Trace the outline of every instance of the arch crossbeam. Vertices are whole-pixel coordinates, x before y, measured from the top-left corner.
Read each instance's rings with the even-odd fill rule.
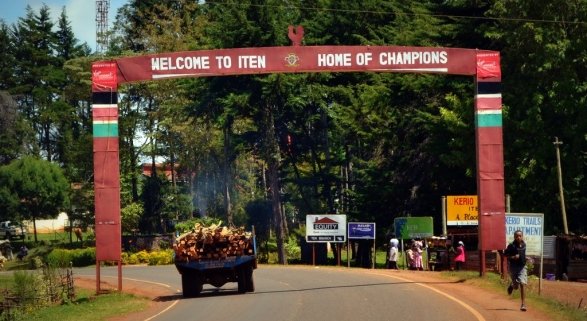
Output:
[[[318,72],[382,72],[427,73],[462,75],[477,75],[477,54],[488,54],[496,52],[451,48],[429,47],[377,46],[292,46],[290,47],[271,47],[206,50],[164,53],[115,59],[109,63],[116,65],[117,83],[144,81],[173,78],[255,74]]]

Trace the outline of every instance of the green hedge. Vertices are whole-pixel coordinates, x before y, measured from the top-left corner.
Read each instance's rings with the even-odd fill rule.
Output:
[[[167,249],[168,250],[163,250],[148,252],[144,250],[140,251],[136,253],[132,253],[122,252],[122,260],[123,264],[133,265],[134,264],[162,265],[171,264],[173,263],[173,250]]]
[[[82,267],[92,265],[96,263],[96,257],[95,248],[87,248],[83,249],[75,249],[71,250],[65,249],[53,249],[47,256],[47,264],[52,267],[67,267],[71,264],[75,267]]]
[[[84,249],[76,249],[72,250],[64,249],[53,249],[47,256],[46,260],[48,265],[52,267],[68,267],[70,263],[75,267],[82,267],[96,264],[96,259],[95,248],[88,248]],[[173,264],[173,250],[167,249],[168,250],[163,250],[148,252],[144,250],[136,253],[131,253],[123,252],[121,258],[123,264],[128,265],[138,264],[159,265]]]

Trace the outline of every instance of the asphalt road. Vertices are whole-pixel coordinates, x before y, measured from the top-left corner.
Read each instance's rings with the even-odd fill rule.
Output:
[[[154,282],[169,289],[171,294],[163,299],[170,303],[169,308],[162,313],[148,318],[149,321],[184,320],[230,321],[297,320],[311,321],[342,320],[417,320],[454,321],[483,320],[475,310],[463,302],[451,296],[422,284],[409,281],[393,274],[364,269],[262,266],[254,272],[256,292],[238,295],[236,283],[229,283],[218,289],[206,284],[200,297],[184,299],[181,295],[181,285],[180,276],[174,266],[134,266],[123,268],[123,289],[125,280],[141,281],[153,285]],[[111,282],[116,281],[111,277],[117,275],[116,268],[102,267],[100,276]],[[95,276],[95,267],[75,270],[76,275]]]

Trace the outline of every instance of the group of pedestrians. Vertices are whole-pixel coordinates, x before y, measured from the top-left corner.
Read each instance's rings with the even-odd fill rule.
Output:
[[[422,257],[423,249],[423,241],[419,240],[413,240],[407,245],[406,255],[407,263],[410,270],[423,270],[424,268]],[[399,240],[393,236],[390,241],[390,248],[388,254],[388,263],[387,265],[389,269],[399,269],[397,262],[399,258]]]
[[[424,240],[412,240],[407,244],[407,248],[405,252],[408,269],[421,271],[424,270],[423,258],[424,246]],[[393,236],[390,241],[390,247],[388,255],[388,263],[387,265],[389,269],[398,269],[399,249],[398,250],[399,240]],[[456,252],[455,259],[456,269],[460,270],[465,261],[465,256],[464,243],[459,240]]]

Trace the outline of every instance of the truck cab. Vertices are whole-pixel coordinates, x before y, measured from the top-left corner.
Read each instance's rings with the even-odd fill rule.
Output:
[[[26,237],[26,229],[21,225],[15,224],[14,222],[10,221],[2,221],[4,222],[0,222],[0,239],[20,239],[24,240]]]

